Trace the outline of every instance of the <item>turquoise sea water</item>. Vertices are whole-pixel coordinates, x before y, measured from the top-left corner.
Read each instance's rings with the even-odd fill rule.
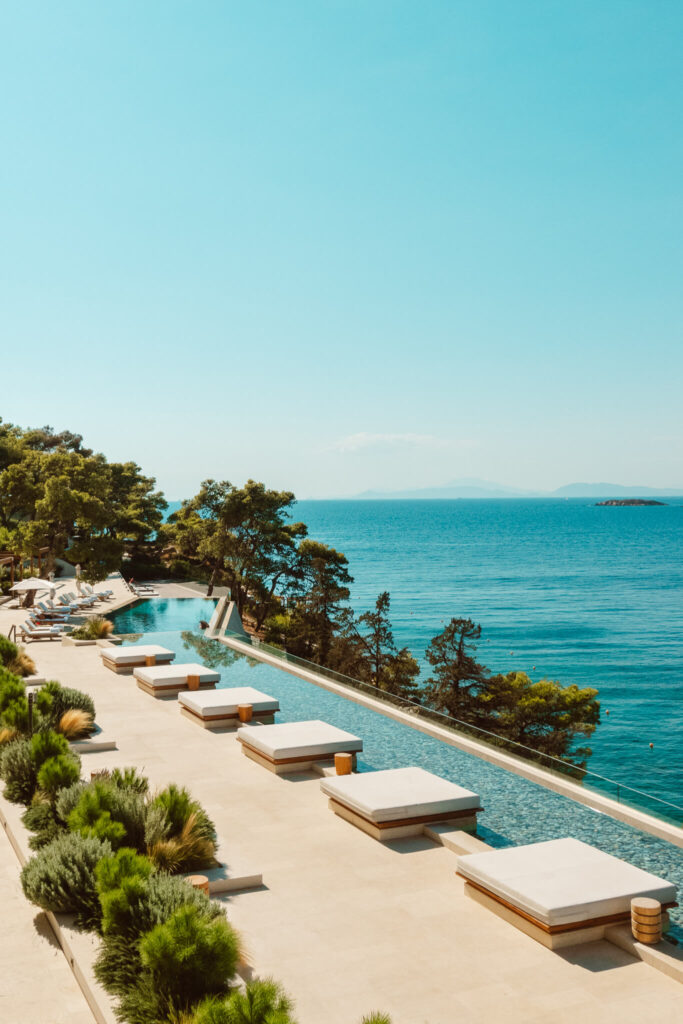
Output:
[[[431,637],[453,616],[470,617],[482,625],[481,660],[493,670],[524,669],[535,679],[545,677],[598,688],[604,714],[593,739],[590,769],[678,804],[683,804],[683,502],[679,496],[663,507],[596,507],[594,499],[553,500],[367,501],[300,502],[295,513],[308,524],[311,535],[346,553],[354,579],[352,602],[357,609],[366,609],[381,590],[390,590],[395,637],[421,660]]]
[[[300,501],[294,514],[306,522],[311,535],[346,553],[353,577],[352,602],[358,611],[367,609],[381,590],[390,590],[395,637],[421,660],[429,641],[453,615],[470,617],[483,626],[479,657],[492,671],[522,669],[536,679],[546,677],[599,689],[604,714],[592,741],[590,769],[677,804],[683,804],[683,500],[674,496],[665,507],[597,508],[594,499],[453,500],[415,501]]]

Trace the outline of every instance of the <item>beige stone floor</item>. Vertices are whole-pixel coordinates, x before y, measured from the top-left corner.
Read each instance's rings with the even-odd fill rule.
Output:
[[[157,701],[138,690],[133,677],[117,676],[103,668],[96,648],[64,648],[57,644],[31,644],[40,672],[93,694],[100,726],[118,742],[118,751],[83,755],[84,775],[100,767],[131,764],[142,768],[158,787],[172,780],[188,785],[214,818],[220,835],[222,857],[238,871],[263,871],[264,888],[235,895],[225,902],[228,915],[243,934],[255,974],[278,977],[296,1000],[299,1024],[357,1024],[363,1014],[377,1008],[392,1014],[393,1024],[445,1024],[487,1022],[581,1024],[683,1019],[683,987],[604,941],[559,954],[548,951],[464,896],[463,882],[455,876],[455,855],[421,838],[383,846],[330,813],[315,776],[300,777],[298,781],[276,777],[243,756],[233,734],[208,733],[181,716],[176,701]]]
[[[93,1024],[93,1016],[44,915],[26,901],[21,887],[19,862],[4,831],[0,827],[0,906],[2,913],[2,926],[0,930],[0,1021],[4,1024]]]

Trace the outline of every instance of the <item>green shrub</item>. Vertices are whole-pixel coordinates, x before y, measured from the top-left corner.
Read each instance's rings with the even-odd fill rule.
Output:
[[[36,666],[33,659],[23,647],[19,647],[17,656],[9,662],[6,667],[11,672],[20,677],[27,677],[36,673]]]
[[[142,968],[137,940],[141,935],[167,920],[177,910],[185,906],[193,906],[208,921],[224,916],[221,906],[180,878],[163,873],[155,873],[147,878],[144,891],[136,903],[132,900],[128,902],[125,934],[116,934],[110,929],[105,935],[95,963],[95,974],[102,985],[112,993],[122,995],[137,982]]]
[[[109,778],[112,784],[121,789],[128,789],[145,796],[149,789],[149,782],[147,778],[139,773],[135,767],[127,767],[123,769],[116,768],[111,771]]]
[[[102,909],[102,934],[136,935],[136,909],[145,897],[147,889],[146,883],[153,869],[149,859],[128,848],[122,848],[110,857],[104,858],[99,862],[96,871],[96,884]]]
[[[80,762],[72,752],[68,754],[61,754],[55,757],[48,758],[42,765],[38,772],[37,779],[39,787],[53,802],[61,789],[70,787],[80,779]]]
[[[30,739],[32,757],[38,771],[43,763],[50,758],[68,754],[70,750],[68,742],[65,737],[51,730],[37,733]]]
[[[25,649],[15,644],[2,634],[0,634],[0,666],[16,676],[27,676],[35,673],[36,669],[35,663]]]
[[[67,788],[60,790],[55,801],[55,814],[58,820],[66,827],[68,822],[68,818],[71,812],[77,805],[83,792],[87,788],[88,784],[82,781],[79,781]]]
[[[46,911],[76,913],[78,924],[90,929],[99,929],[101,917],[100,903],[95,884],[95,868],[100,859],[111,854],[110,845],[95,838],[89,838],[67,833],[45,846],[30,859],[22,870],[21,879],[24,893],[29,900]]]
[[[71,710],[81,710],[91,715],[94,722],[96,716],[95,705],[90,696],[76,689],[68,687],[62,687],[57,681],[49,681],[41,688],[41,692],[47,694],[51,699],[51,705],[49,711],[49,719],[52,727],[56,726],[65,712]]]
[[[113,847],[128,846],[139,852],[145,852],[145,826],[146,808],[143,796],[134,789],[124,788],[112,783],[111,779],[92,782],[84,788],[73,810],[69,813],[67,821],[70,828],[85,835],[93,834],[110,840]]]
[[[22,822],[28,830],[34,833],[29,840],[30,849],[38,850],[63,833],[64,828],[56,818],[53,806],[42,798],[38,800],[35,799],[22,816]]]
[[[43,777],[48,787],[47,792],[53,799],[60,787],[59,782],[70,785],[78,778],[80,771],[80,759],[70,749],[66,739],[55,732],[39,732],[30,739],[18,739],[6,745],[0,757],[0,775],[5,781],[5,797],[16,804],[30,804],[39,784],[39,774],[46,761],[57,760],[57,764],[46,770]],[[66,761],[72,761],[77,769],[67,767]]]
[[[0,722],[3,726],[17,731],[24,735],[28,735],[28,699],[23,682],[18,677],[0,669]],[[33,730],[37,731],[49,727],[50,723],[49,713],[52,701],[50,695],[41,688],[33,696]]]
[[[217,837],[216,829],[213,823],[208,817],[198,801],[194,800],[186,789],[172,783],[153,798],[152,805],[163,808],[168,825],[167,835],[172,836],[179,835],[192,815],[196,815],[202,836],[215,844]]]
[[[292,1014],[293,1004],[280,985],[272,979],[255,979],[247,983],[245,992],[235,991],[226,998],[209,998],[203,1001],[197,1006],[191,1019],[192,1024],[296,1024]]]
[[[154,1021],[167,1019],[170,1012],[187,1010],[206,996],[226,993],[240,958],[240,943],[237,934],[223,917],[208,921],[194,906],[185,906],[176,911],[169,919],[142,936],[139,943],[142,971],[136,985],[123,996],[118,1012],[121,1019],[129,1024],[149,1024]]]
[[[8,706],[12,703],[25,697],[25,686],[18,677],[0,668],[0,715],[2,715]]]
[[[71,631],[71,637],[75,639],[88,640],[106,639],[113,632],[113,623],[108,619],[102,616],[94,616],[85,623]]]
[[[27,740],[20,739],[12,742],[3,748],[0,757],[0,775],[5,782],[4,795],[9,801],[29,805],[37,787],[37,770],[32,754],[31,742]]]
[[[0,633],[0,664],[6,666],[16,659],[19,653],[19,647],[11,641],[6,635]]]
[[[139,940],[111,933],[103,938],[94,963],[94,974],[100,984],[112,995],[122,997],[137,985],[140,977],[141,965],[139,950]]]
[[[208,866],[214,861],[217,838],[215,826],[199,803],[192,799],[186,789],[171,785],[156,796],[148,807],[145,837],[148,854],[159,869],[179,873]]]
[[[360,1024],[392,1024],[391,1019],[388,1015],[380,1012],[373,1012],[363,1017]]]

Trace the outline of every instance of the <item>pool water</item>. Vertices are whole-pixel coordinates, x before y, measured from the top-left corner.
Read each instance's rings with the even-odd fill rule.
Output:
[[[209,621],[215,607],[216,599],[198,598],[153,598],[145,599],[112,614],[108,617],[114,622],[115,634],[143,633],[166,631],[179,631],[185,629],[198,629],[200,620]]]
[[[199,660],[221,672],[220,688],[247,685],[254,686],[278,699],[282,709],[277,721],[322,719],[363,738],[364,749],[359,761],[359,771],[417,765],[479,793],[484,811],[478,818],[478,835],[493,847],[498,848],[572,836],[675,883],[683,894],[683,851],[677,847],[507,771],[279,669],[251,659],[194,630],[151,632],[133,642],[157,643],[174,651],[178,660]],[[683,908],[672,911],[672,935],[683,943]],[[122,631],[117,617],[117,631]]]

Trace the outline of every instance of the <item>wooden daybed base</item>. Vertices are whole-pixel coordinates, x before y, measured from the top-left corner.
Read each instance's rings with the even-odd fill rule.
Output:
[[[173,659],[156,660],[156,656],[145,656],[135,661],[128,661],[124,663],[116,663],[108,658],[103,652],[101,656],[103,665],[117,674],[132,674],[136,668],[171,665]]]
[[[262,751],[257,750],[247,743],[244,739],[240,739],[243,751],[245,755],[277,775],[310,771],[315,764],[334,765],[334,752],[328,755],[322,754],[273,759]],[[352,752],[352,768],[356,769],[356,754]]]
[[[465,881],[465,894],[546,947],[552,950],[582,943],[600,940],[604,938],[606,928],[616,925],[630,923],[631,919],[630,911],[558,925],[549,925],[539,920],[501,897],[456,871],[456,875]],[[663,912],[678,905],[675,901],[662,905]],[[667,919],[663,914],[663,921]]]
[[[177,696],[178,693],[190,690],[188,680],[183,681],[179,681],[158,686],[153,686],[146,682],[136,677],[137,686],[144,692],[156,698],[172,697]],[[197,690],[216,689],[216,681],[200,682],[191,689]]]
[[[423,834],[425,825],[436,824],[455,824],[461,831],[476,832],[477,816],[484,808],[468,809],[412,817],[399,820],[377,822],[333,798],[329,796],[328,805],[335,814],[354,825],[375,839],[381,841],[385,841]]]
[[[180,708],[181,712],[185,717],[206,729],[219,729],[232,730],[242,725],[237,711],[231,714],[207,715],[201,715],[181,703]],[[260,711],[253,708],[251,721],[263,724],[274,724],[275,711]]]

